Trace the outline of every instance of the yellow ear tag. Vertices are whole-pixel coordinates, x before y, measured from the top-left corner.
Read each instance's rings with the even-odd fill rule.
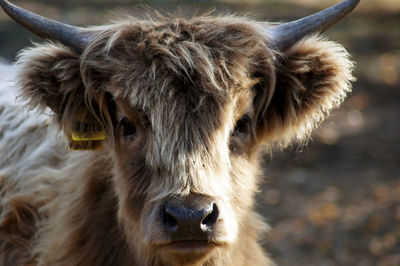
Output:
[[[102,126],[94,117],[86,112],[78,112],[74,115],[74,119],[71,131],[71,139],[72,139],[69,143],[69,150],[101,150],[102,146],[102,141],[106,139],[106,135]]]
[[[86,150],[102,150],[102,142],[100,141],[70,141],[68,146],[69,150],[79,151]]]
[[[91,132],[91,133],[86,132],[82,132],[72,131],[71,136],[73,141],[87,141],[100,140],[104,140],[106,139],[104,131]]]

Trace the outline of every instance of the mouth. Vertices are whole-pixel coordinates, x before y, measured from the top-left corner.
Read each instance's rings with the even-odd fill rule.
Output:
[[[213,249],[217,247],[220,247],[224,245],[221,243],[212,242],[199,240],[184,240],[182,241],[177,241],[162,245],[163,249],[169,252],[183,255],[196,253],[197,254],[203,254],[207,253]]]
[[[172,251],[181,252],[196,252],[207,251],[210,249],[214,248],[219,245],[218,244],[211,242],[206,241],[190,240],[184,240],[186,241],[181,241],[173,242],[164,246],[166,248]]]
[[[164,260],[169,262],[173,261],[177,265],[191,265],[197,262],[206,260],[212,254],[213,250],[219,247],[224,246],[224,244],[217,243],[203,240],[182,240],[180,241],[175,241],[164,244],[160,246],[161,250],[162,257],[164,257]]]

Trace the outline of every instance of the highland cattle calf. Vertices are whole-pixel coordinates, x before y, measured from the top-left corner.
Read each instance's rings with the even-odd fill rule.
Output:
[[[0,264],[6,265],[273,265],[257,241],[267,227],[254,210],[254,198],[260,173],[259,162],[263,151],[304,141],[312,129],[349,93],[353,64],[344,48],[318,35],[353,9],[359,1],[348,0],[304,19],[282,24],[259,22],[236,16],[202,16],[190,18],[165,17],[158,15],[146,20],[130,18],[105,26],[78,28],[38,16],[5,1],[0,0],[0,4],[8,15],[38,36],[51,41],[22,51],[14,68],[18,73],[1,76],[0,113]],[[43,113],[25,112],[21,105],[14,102],[16,88],[28,107]],[[18,82],[4,82],[11,77]]]

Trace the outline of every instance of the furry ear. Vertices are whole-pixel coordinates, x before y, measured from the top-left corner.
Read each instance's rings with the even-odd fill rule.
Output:
[[[293,141],[305,141],[313,128],[327,116],[332,108],[337,107],[344,99],[346,95],[351,89],[350,83],[354,78],[351,73],[353,68],[353,62],[349,59],[349,55],[341,45],[328,41],[316,36],[312,36],[297,43],[284,54],[278,54],[276,62],[276,82],[272,97],[264,113],[258,121],[261,140],[265,142],[276,142],[281,146],[285,147]]]
[[[42,111],[48,107],[55,113],[59,125],[63,129],[68,140],[71,149],[96,149],[102,144],[99,142],[105,138],[103,130],[104,126],[99,118],[99,103],[88,97],[81,77],[79,55],[65,47],[52,44],[47,44],[24,50],[19,56],[18,61],[20,67],[19,84],[23,98],[28,101],[28,106],[32,108],[39,107]]]

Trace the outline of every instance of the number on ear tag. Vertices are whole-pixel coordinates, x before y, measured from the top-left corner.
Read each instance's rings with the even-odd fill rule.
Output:
[[[92,115],[85,112],[78,112],[74,115],[74,119],[71,131],[71,139],[69,142],[69,150],[101,150],[102,146],[102,141],[106,139],[106,135],[102,126]]]
[[[104,140],[106,139],[104,131],[103,130],[101,131],[93,132],[77,131],[72,131],[71,136],[73,141],[99,141]]]
[[[68,148],[71,150],[79,151],[84,150],[102,150],[102,142],[100,141],[70,141],[69,144]]]

